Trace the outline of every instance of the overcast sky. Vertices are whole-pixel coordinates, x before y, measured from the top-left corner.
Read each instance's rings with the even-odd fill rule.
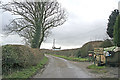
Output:
[[[120,0],[58,0],[63,8],[65,8],[68,14],[68,16],[67,20],[63,25],[59,26],[56,28],[52,29],[52,33],[50,35],[45,41],[42,45],[41,48],[44,48],[51,49],[53,44],[53,39],[57,40],[56,41],[56,47],[60,47],[61,45],[62,49],[65,49],[78,48],[82,46],[84,44],[89,41],[99,40],[103,40],[109,37],[107,36],[106,31],[109,16],[113,10],[118,8],[118,1],[120,1]],[[11,35],[7,37],[4,35],[3,34],[1,30],[0,32],[0,36],[2,36],[0,39],[0,44],[23,44],[22,38],[21,38],[17,35]],[[2,13],[0,10],[0,14],[3,14],[1,15],[0,16],[0,24],[4,25],[8,24],[12,17],[9,13]]]

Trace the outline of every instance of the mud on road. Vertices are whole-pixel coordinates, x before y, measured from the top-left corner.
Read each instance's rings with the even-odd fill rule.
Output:
[[[103,70],[103,73],[102,71],[99,73],[93,70],[89,69],[87,69],[87,65],[88,66],[92,64],[92,62],[78,62],[70,61],[60,58],[49,55],[45,55],[49,58],[49,63],[46,67],[44,71],[42,72],[43,73],[39,72],[32,78],[117,78],[117,74],[118,76],[117,71],[119,69],[115,68],[107,68]]]

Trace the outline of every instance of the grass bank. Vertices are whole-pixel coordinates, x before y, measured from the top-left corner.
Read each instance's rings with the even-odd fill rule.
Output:
[[[93,64],[91,66],[90,64],[87,68],[92,70],[89,72],[93,73],[96,73],[101,74],[109,72],[106,70],[106,66],[97,66]]]
[[[84,62],[88,62],[90,60],[87,58],[80,58],[68,57],[65,56],[52,54],[54,56],[66,59],[72,61]],[[51,54],[50,53],[50,55],[51,55]]]
[[[106,67],[104,66],[97,66],[93,64],[91,65],[90,65],[86,68],[91,69],[104,69]]]
[[[44,58],[39,62],[40,63],[35,66],[32,66],[28,68],[23,69],[19,71],[17,71],[13,73],[6,76],[3,76],[3,78],[29,78],[34,75],[35,75],[36,72],[41,69],[44,68],[45,64],[47,64],[48,60],[48,58],[44,56]]]

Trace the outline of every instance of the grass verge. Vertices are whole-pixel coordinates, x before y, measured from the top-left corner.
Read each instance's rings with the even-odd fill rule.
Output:
[[[66,59],[72,61],[84,62],[88,62],[90,60],[87,58],[79,58],[69,57],[58,55],[53,54],[53,56],[54,56]],[[50,55],[51,55],[51,54],[50,53]]]
[[[90,65],[86,68],[91,69],[104,69],[106,67],[104,66],[97,66],[93,64],[91,65]]]
[[[22,70],[20,71],[15,72],[6,76],[3,76],[3,78],[29,78],[34,75],[37,71],[43,68],[48,61],[48,59],[49,58],[45,57],[40,61],[40,63],[35,66],[30,67]]]
[[[89,72],[94,73],[96,73],[101,74],[109,72],[108,71],[104,69],[107,67],[103,66],[97,66],[93,64],[91,65],[90,65],[86,68],[91,69],[93,70]]]

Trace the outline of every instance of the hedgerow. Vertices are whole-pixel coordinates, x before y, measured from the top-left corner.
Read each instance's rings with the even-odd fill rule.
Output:
[[[33,49],[28,47],[29,46],[17,45],[4,45],[6,46],[2,46],[2,74],[6,75],[9,74],[10,74],[15,71],[20,70],[24,68],[31,67],[29,66],[37,65],[43,57],[44,55],[40,53],[41,52],[37,49]]]

